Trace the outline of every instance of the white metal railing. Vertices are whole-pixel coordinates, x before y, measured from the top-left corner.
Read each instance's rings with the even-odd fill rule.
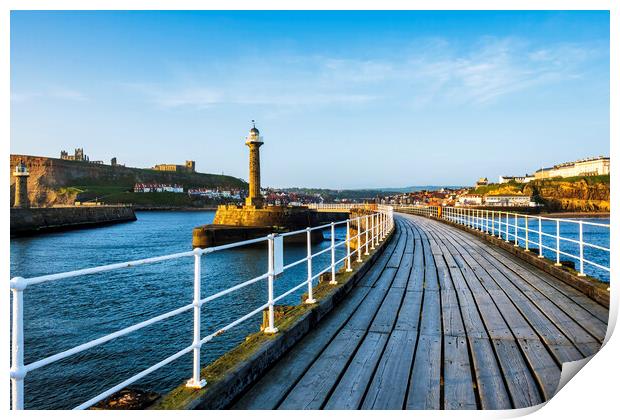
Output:
[[[586,276],[585,269],[589,266],[610,273],[610,247],[594,243],[584,238],[584,228],[601,229],[609,239],[610,224],[568,219],[555,218],[493,210],[459,207],[421,206],[398,206],[397,209],[415,214],[443,219],[489,234],[513,243],[515,247],[521,247],[528,251],[533,247],[537,247],[538,258],[545,258],[544,251],[548,251],[548,256],[555,261],[556,266],[562,266],[560,258],[564,256],[576,262],[576,268],[579,276]],[[585,257],[584,253],[594,250],[601,252],[605,257],[603,263],[593,261]],[[575,231],[573,237],[565,236],[572,227]]]
[[[375,206],[376,212],[342,221],[282,234],[272,234],[259,238],[225,245],[161,256],[29,278],[15,277],[10,280],[12,295],[12,355],[10,376],[12,388],[12,409],[24,409],[24,379],[28,373],[40,368],[172,317],[193,310],[193,329],[192,344],[180,350],[176,353],[79,405],[75,409],[85,409],[188,353],[193,353],[192,376],[185,385],[192,388],[202,388],[207,383],[200,376],[200,347],[222,333],[238,325],[264,310],[268,309],[268,325],[263,332],[267,334],[277,333],[274,318],[274,304],[303,287],[307,287],[308,299],[304,302],[311,305],[317,301],[313,298],[314,283],[323,273],[331,272],[331,284],[336,284],[336,268],[344,263],[346,271],[351,271],[351,259],[356,253],[358,262],[362,262],[362,253],[366,255],[387,236],[394,226],[392,206]],[[176,309],[66,350],[24,365],[24,345],[23,294],[26,289],[42,283],[139,266],[183,258],[193,258],[194,264],[193,301]],[[205,297],[201,297],[201,257],[206,254],[267,241],[268,271],[242,283]],[[262,280],[267,280],[268,301],[225,326],[203,337],[201,330],[201,307],[209,302]],[[274,296],[274,280],[286,270],[303,263],[308,265],[307,277],[303,281],[278,296]],[[307,234],[307,256],[284,266],[284,237]],[[330,229],[331,242],[329,247],[313,253],[311,247],[311,231]],[[331,252],[330,264],[314,275],[312,268],[313,259],[326,252]],[[334,228],[339,225],[346,226],[346,241],[336,242]],[[336,261],[336,250],[339,246],[345,249],[345,256]],[[355,240],[357,244],[355,249],[348,245]],[[357,232],[351,237],[353,227]]]
[[[349,210],[355,208],[361,208],[365,209],[370,208],[376,208],[377,206],[376,204],[354,203],[311,203],[306,205],[310,209],[314,209],[319,210],[324,209],[328,210],[332,209],[336,210],[340,209]]]

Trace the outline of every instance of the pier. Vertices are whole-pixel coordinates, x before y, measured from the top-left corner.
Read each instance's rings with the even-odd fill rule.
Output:
[[[275,234],[226,245],[36,277],[12,279],[13,304],[12,349],[12,398],[14,410],[24,408],[24,381],[39,368],[73,356],[84,351],[186,312],[193,313],[193,332],[183,348],[107,390],[75,407],[88,409],[184,355],[193,355],[189,380],[155,402],[152,408],[319,409],[506,409],[528,407],[549,400],[557,390],[563,363],[590,357],[599,350],[606,336],[609,300],[609,285],[587,276],[591,266],[609,272],[609,262],[593,261],[589,249],[609,256],[609,248],[589,242],[582,236],[586,226],[609,230],[609,225],[578,221],[561,221],[578,225],[578,239],[543,232],[543,223],[561,223],[557,220],[505,212],[487,212],[475,209],[425,207],[399,208],[377,205],[348,208],[350,219],[298,231]],[[42,283],[153,264],[172,260],[194,261],[193,300],[175,309],[37,361],[24,362],[23,340],[29,326],[23,324],[23,294]],[[202,256],[249,245],[264,246],[268,270],[253,279],[239,279],[232,287],[202,295]],[[221,298],[255,284],[267,290],[267,300],[258,307],[244,307],[236,320],[212,331],[201,325],[201,314],[214,308]],[[201,366],[201,347],[263,312],[264,327],[207,367]],[[308,252],[304,258],[285,261],[286,236],[306,235]],[[275,291],[281,274],[301,264],[308,266],[308,273],[284,291]],[[278,306],[287,296],[303,292],[301,303],[290,310],[295,316],[280,318]],[[329,247],[313,252],[310,239],[315,229],[329,233]],[[335,228],[345,228],[346,239],[336,239]],[[330,256],[326,265],[315,267],[323,253]],[[574,269],[565,267],[566,257],[574,259]]]
[[[608,312],[606,308],[540,270],[466,232],[420,216],[400,215],[396,217],[397,232],[392,242],[370,272],[357,284],[346,302],[334,310],[318,327],[305,337],[262,378],[230,407],[238,409],[505,409],[527,407],[541,403],[554,396],[559,382],[562,364],[590,356],[598,351],[606,333]]]

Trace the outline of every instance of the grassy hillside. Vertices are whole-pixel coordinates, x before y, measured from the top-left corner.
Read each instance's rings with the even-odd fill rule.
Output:
[[[95,199],[111,203],[130,203],[148,205],[162,205],[177,206],[198,205],[202,201],[195,202],[185,194],[162,193],[148,194],[131,192],[135,183],[150,183],[181,184],[185,189],[193,188],[247,189],[247,182],[231,176],[213,174],[165,172],[145,169],[80,162],[69,161],[51,158],[21,155],[11,155],[11,168],[23,160],[31,174],[28,180],[29,197],[33,205],[46,206],[57,204],[70,204],[76,201],[87,201]],[[10,176],[11,182],[11,194],[14,194],[14,177]]]

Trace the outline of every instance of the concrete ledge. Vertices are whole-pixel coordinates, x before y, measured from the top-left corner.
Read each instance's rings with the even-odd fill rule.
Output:
[[[513,242],[508,243],[504,240],[450,221],[439,219],[432,217],[432,219],[454,227],[466,232],[470,233],[486,241],[491,243],[540,269],[556,278],[580,291],[605,307],[609,309],[610,293],[608,289],[610,285],[589,276],[581,277],[577,276],[578,272],[571,268],[565,266],[559,267],[554,265],[554,262],[546,258],[539,258],[538,255],[528,251],[520,247],[515,247]]]
[[[325,282],[318,285],[314,290],[314,296],[318,303],[311,305],[301,304],[291,311],[286,319],[281,320],[276,324],[280,331],[273,336],[258,332],[247,337],[245,342],[225,354],[208,366],[202,369],[201,378],[207,379],[207,385],[204,389],[193,390],[181,385],[164,396],[148,409],[222,409],[228,406],[257,380],[279,359],[298,342],[327,314],[346,296],[382,253],[394,234],[393,230],[390,234],[364,262],[353,264],[354,271],[350,273],[340,271],[337,276],[338,285],[332,286]]]

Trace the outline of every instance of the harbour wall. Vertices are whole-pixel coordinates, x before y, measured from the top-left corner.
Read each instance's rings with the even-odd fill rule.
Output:
[[[134,210],[127,206],[104,206],[82,207],[69,206],[65,207],[33,208],[11,208],[10,219],[10,230],[11,236],[23,236],[54,231],[93,227],[110,224],[133,221],[137,220]]]

